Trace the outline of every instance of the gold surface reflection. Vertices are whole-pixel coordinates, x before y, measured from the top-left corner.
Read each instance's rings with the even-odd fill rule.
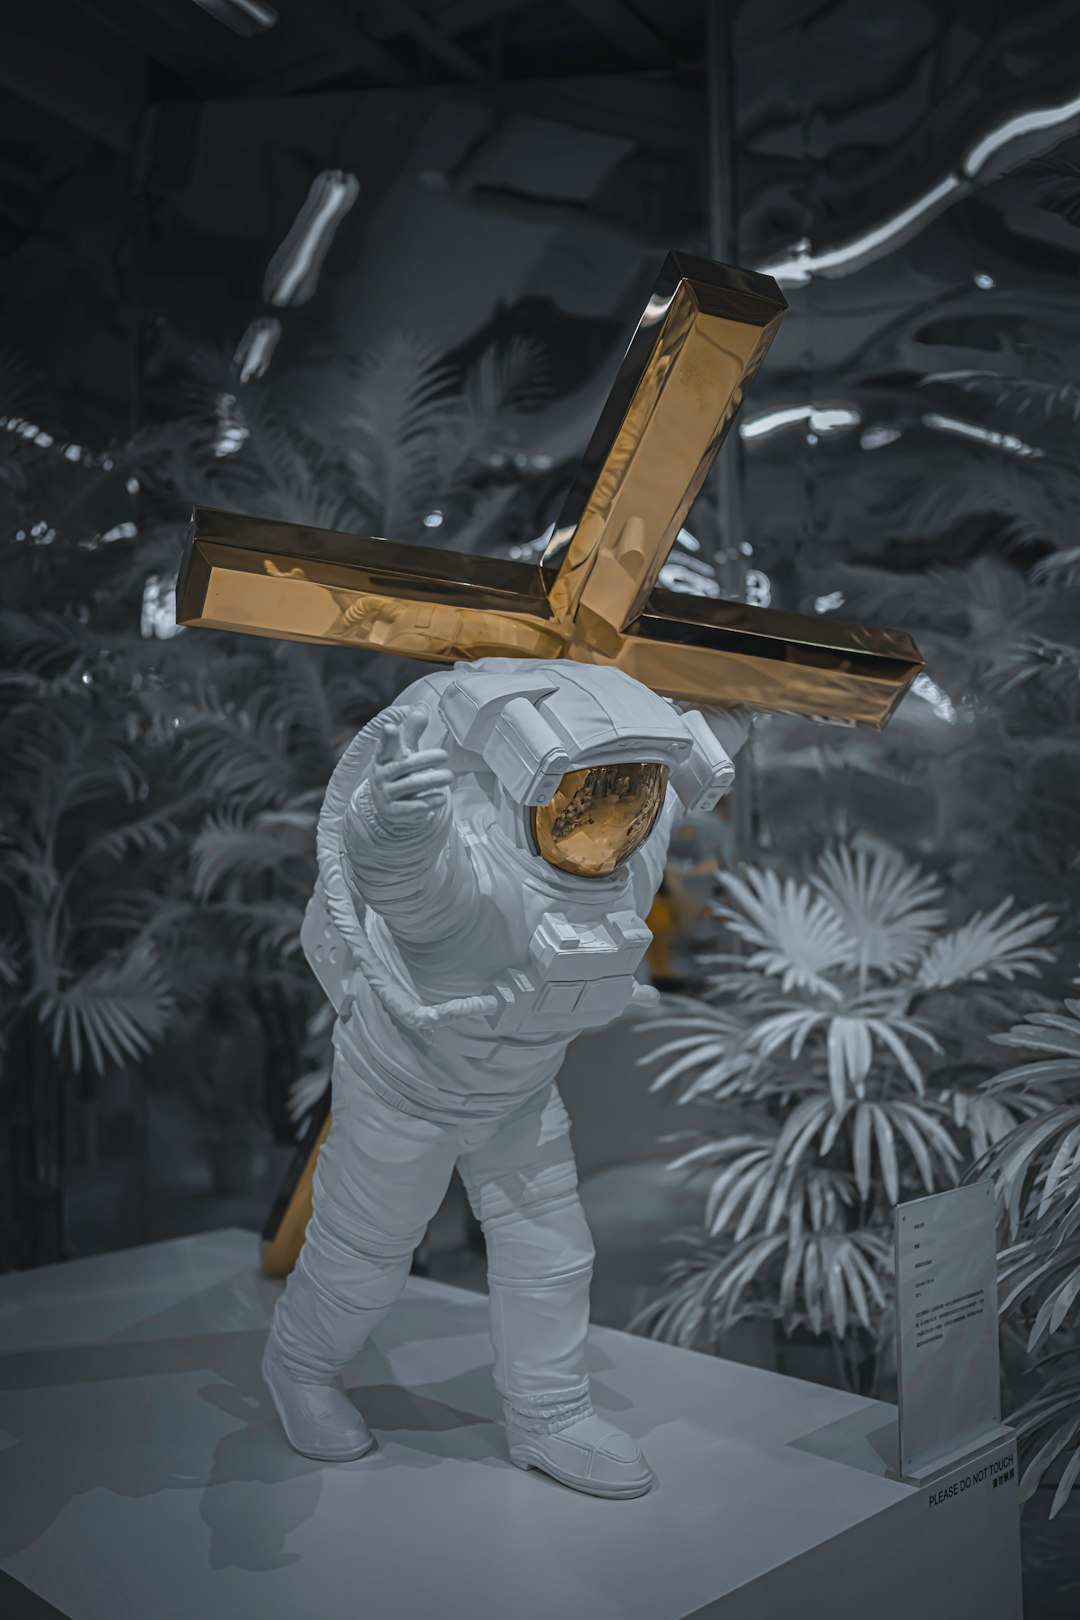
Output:
[[[608,876],[640,848],[655,826],[665,798],[669,768],[656,762],[610,764],[575,770],[566,774],[549,804],[531,810],[531,829],[537,851],[549,864],[572,875],[588,878]]]
[[[352,645],[442,664],[488,656],[559,658],[614,665],[666,695],[695,704],[779,711],[847,724],[881,727],[923,666],[915,644],[903,634],[657,590],[655,580],[782,318],[786,305],[772,278],[675,253],[667,258],[604,407],[540,567],[201,509],[195,511],[192,538],[177,593],[178,622],[320,643]]]

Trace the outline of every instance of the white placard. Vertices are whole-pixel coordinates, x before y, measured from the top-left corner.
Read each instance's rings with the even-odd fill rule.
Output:
[[[992,1186],[984,1181],[902,1204],[895,1211],[896,1283],[896,1331],[900,1430],[900,1467],[902,1475],[922,1476],[1001,1430],[995,1207]]]

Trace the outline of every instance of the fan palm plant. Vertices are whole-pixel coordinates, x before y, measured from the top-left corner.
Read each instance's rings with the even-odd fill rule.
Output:
[[[80,1100],[88,1103],[105,1073],[139,1066],[158,1045],[178,1012],[187,907],[179,878],[185,821],[196,807],[196,792],[170,778],[175,752],[171,735],[146,736],[134,713],[118,701],[95,637],[80,621],[9,613],[0,614],[0,746],[6,763],[0,818],[0,884],[4,921],[0,982],[0,1060],[8,1138],[8,1210],[1,1224],[6,1261],[55,1258],[63,1251],[63,1164]]]
[[[884,736],[842,733],[777,719],[764,730],[757,751],[762,835],[771,851],[790,851],[804,839],[809,815],[828,837],[866,826],[919,858],[928,854],[983,905],[996,890],[1080,906],[1080,871],[1073,832],[1080,779],[1080,566],[1073,522],[1077,499],[1077,389],[1067,377],[1076,357],[1054,314],[1001,295],[999,346],[987,352],[993,370],[962,369],[971,353],[943,338],[950,325],[940,305],[908,311],[898,329],[882,328],[846,366],[845,385],[864,413],[866,451],[838,445],[819,454],[824,542],[797,555],[791,595],[829,615],[902,625],[914,634],[926,659],[926,672]],[[969,293],[958,290],[946,305],[958,334],[973,314]],[[948,425],[971,428],[962,446]]]
[[[1049,1516],[1059,1514],[1080,1476],[1080,1000],[1069,998],[1060,1012],[1034,1012],[995,1041],[1031,1055],[1030,1060],[992,1078],[985,1086],[983,1095],[1012,1108],[1025,1109],[1034,1096],[1041,1106],[992,1147],[977,1169],[995,1179],[1006,1230],[1006,1245],[1001,1256],[1001,1311],[1027,1329],[1027,1351],[1039,1382],[1037,1393],[1012,1416],[1024,1441],[1042,1441],[1029,1460],[1021,1484],[1021,1499],[1031,1498],[1057,1464],[1061,1464]]]
[[[899,1200],[954,1185],[971,1159],[1048,1105],[1040,1093],[1001,1098],[978,1089],[992,1062],[983,1030],[989,1017],[1033,1001],[1025,986],[1053,958],[1043,942],[1056,922],[1042,907],[1019,909],[1008,899],[949,928],[941,881],[896,851],[866,840],[828,850],[802,879],[755,867],[719,877],[721,942],[743,947],[703,955],[704,996],[668,1001],[652,1022],[672,1037],[641,1061],[661,1065],[651,1087],[721,1109],[725,1128],[736,1115],[735,1134],[701,1132],[671,1166],[705,1179],[704,1226],[673,1271],[670,1286],[638,1322],[660,1337],[710,1348],[739,1320],[755,1315],[829,1339],[854,1358],[849,1380],[865,1382],[865,1363],[882,1347],[888,1326],[892,1209]]]
[[[93,1114],[104,1081],[124,1070],[141,1098],[148,1086],[170,1084],[211,1134],[240,1113],[269,1115],[282,1137],[293,1134],[287,1091],[299,1072],[319,1073],[327,1038],[312,1021],[320,999],[298,952],[299,919],[313,880],[315,814],[327,779],[346,740],[401,687],[409,672],[400,662],[356,653],[205,634],[177,634],[160,610],[172,591],[192,502],[400,538],[476,546],[525,489],[520,471],[499,446],[514,439],[513,415],[534,402],[538,356],[521,348],[489,354],[463,373],[404,335],[389,335],[367,358],[321,380],[347,406],[324,420],[319,405],[299,406],[297,378],[243,381],[233,363],[213,352],[194,353],[174,383],[178,409],[105,450],[67,443],[59,424],[29,420],[40,404],[20,367],[0,364],[0,384],[11,388],[0,430],[0,735],[6,767],[0,818],[0,888],[5,900],[0,952],[0,1076],[8,1134],[0,1164],[2,1265],[54,1260],[64,1252],[64,1167],[72,1147],[73,1095]],[[247,1027],[262,1026],[258,1082],[213,1070],[226,1024]]]

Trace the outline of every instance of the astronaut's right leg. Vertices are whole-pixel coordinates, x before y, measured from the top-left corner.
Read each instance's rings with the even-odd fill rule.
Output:
[[[458,1166],[487,1242],[495,1382],[503,1398],[509,1457],[519,1468],[539,1468],[570,1488],[601,1497],[630,1498],[650,1490],[654,1476],[636,1441],[593,1410],[586,1356],[593,1246],[580,1199],[565,1107],[554,1086],[542,1104],[521,1108],[481,1137],[477,1132]]]
[[[263,1360],[263,1374],[289,1442],[301,1454],[324,1460],[345,1460],[363,1455],[375,1443],[366,1424],[344,1391],[340,1376],[399,1295],[408,1276],[412,1255],[446,1191],[459,1147],[454,1130],[405,1113],[383,1100],[338,1057],[334,1069],[332,1128],[319,1156],[313,1190],[313,1213],[300,1256],[276,1308]]]

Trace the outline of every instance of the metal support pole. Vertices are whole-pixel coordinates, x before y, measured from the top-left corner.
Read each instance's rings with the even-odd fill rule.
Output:
[[[730,0],[706,0],[707,221],[710,258],[732,264],[739,264],[736,98],[733,29]],[[719,547],[714,560],[722,592],[727,598],[744,599],[747,576],[743,503],[743,452],[738,432],[732,433],[711,474]],[[753,846],[756,817],[752,735],[738,758],[738,785],[731,799],[735,858],[747,858]]]

